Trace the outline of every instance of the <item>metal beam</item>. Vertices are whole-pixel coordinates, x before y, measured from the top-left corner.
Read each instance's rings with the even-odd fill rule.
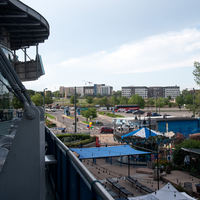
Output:
[[[26,18],[29,16],[26,14],[22,14],[18,15],[0,15],[0,18]]]
[[[18,30],[20,29],[10,30],[6,30],[6,32],[11,32],[9,33],[16,32],[44,32],[48,30],[45,28],[39,28],[37,29],[24,29]]]
[[[0,23],[0,26],[4,27],[5,26],[39,26],[42,24],[40,23],[22,23],[16,24],[18,23],[14,24],[16,23]]]
[[[4,35],[4,37],[16,38],[23,37],[23,38],[26,37],[32,37],[30,38],[35,37],[41,37],[48,36],[48,34],[46,33],[44,34],[30,34],[22,35],[18,34],[18,35],[13,34],[9,35]]]

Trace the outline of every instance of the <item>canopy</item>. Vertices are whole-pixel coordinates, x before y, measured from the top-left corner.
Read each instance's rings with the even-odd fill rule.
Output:
[[[168,132],[167,132],[163,135],[167,137],[172,137],[176,134],[172,131]]]
[[[185,193],[181,193],[177,190],[169,183],[167,183],[164,187],[157,191],[147,195],[136,197],[128,197],[128,200],[196,200]]]
[[[132,132],[129,133],[120,137],[123,139],[124,137],[133,136],[137,136],[142,138],[146,138],[146,139],[150,136],[164,135],[161,133],[157,132],[153,130],[149,130],[148,128],[144,127],[142,128],[141,128]]]
[[[92,148],[72,148],[70,149],[78,154],[79,154],[79,159],[99,158],[108,157],[124,156],[131,155],[148,154],[150,154],[150,152],[147,152],[136,150],[132,148],[128,145],[123,145],[121,146],[104,147]]]

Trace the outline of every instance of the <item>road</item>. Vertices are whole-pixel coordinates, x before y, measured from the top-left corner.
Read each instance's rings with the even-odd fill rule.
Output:
[[[63,117],[64,115],[64,111],[61,109],[56,109],[56,112],[47,112],[50,114],[55,116],[57,121],[61,122],[64,125],[61,127],[65,127],[67,128],[67,132],[74,132],[75,128],[74,124],[76,120],[65,117]],[[79,120],[77,123],[77,132],[81,133],[90,133],[91,135],[95,135],[99,134],[99,129],[102,127],[100,126],[92,126],[95,127],[91,130],[88,130],[87,125],[81,122],[81,121],[85,121],[85,118],[81,117],[82,116],[77,116],[78,120]],[[186,110],[179,111],[177,110],[167,110],[163,111],[163,109],[160,113],[161,115],[166,114],[173,116],[182,117],[191,117],[192,113],[190,113]],[[113,119],[106,116],[100,115],[94,120],[98,121],[97,120],[103,123],[103,126],[106,126],[113,127],[112,120]],[[132,117],[135,116],[131,113],[127,113],[119,112],[121,113],[117,113],[126,117]],[[146,114],[142,115],[140,116],[146,116],[144,115]],[[156,111],[159,113],[159,110]],[[147,109],[146,111],[148,111]]]

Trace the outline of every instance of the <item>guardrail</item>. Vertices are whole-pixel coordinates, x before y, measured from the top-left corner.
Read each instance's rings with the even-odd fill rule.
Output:
[[[54,155],[55,159],[57,160],[57,164],[47,165],[47,169],[51,178],[52,183],[54,191],[56,195],[57,199],[62,200],[70,199],[75,200],[75,199],[86,200],[93,200],[97,199],[110,200],[114,200],[101,184],[88,170],[79,160],[68,147],[67,147],[55,136],[53,132],[46,127],[45,130],[45,136],[47,144],[48,144],[47,155]]]

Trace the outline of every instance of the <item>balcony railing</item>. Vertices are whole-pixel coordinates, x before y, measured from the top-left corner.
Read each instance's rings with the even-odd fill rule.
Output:
[[[56,195],[60,200],[73,199],[87,200],[100,199],[111,200],[113,199],[110,195],[104,188],[99,181],[95,179],[95,178],[79,160],[68,147],[67,147],[55,136],[53,132],[46,127],[45,130],[45,139],[48,144],[47,151],[46,155],[53,155],[58,162],[55,164],[47,165],[47,169],[51,178],[52,184]]]

